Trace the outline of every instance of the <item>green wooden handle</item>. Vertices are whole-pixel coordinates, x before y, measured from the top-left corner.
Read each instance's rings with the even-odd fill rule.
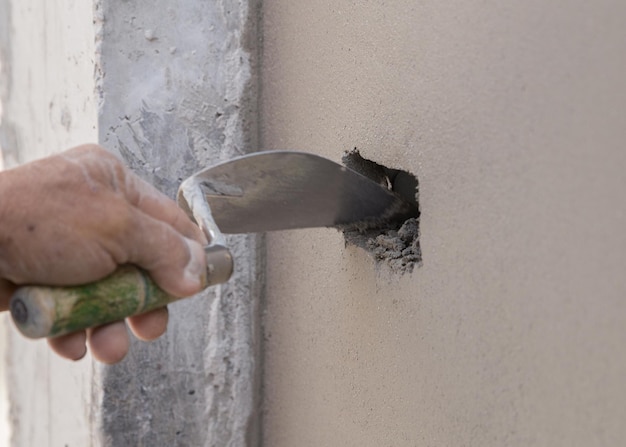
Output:
[[[29,286],[18,289],[11,300],[10,308],[14,322],[23,334],[31,338],[56,336],[108,323],[163,306],[177,299],[157,287],[150,279],[146,273],[133,266],[124,266],[105,279],[94,283],[73,287],[49,287]]]
[[[121,267],[105,279],[89,284],[72,287],[52,287],[28,286],[19,288],[11,298],[10,309],[13,320],[21,333],[30,338],[53,337],[92,327],[98,326],[158,308],[180,299],[165,292],[156,285],[145,271],[130,265]],[[205,248],[208,264],[208,273],[207,286],[227,281],[232,272],[232,259],[228,250],[222,246]]]

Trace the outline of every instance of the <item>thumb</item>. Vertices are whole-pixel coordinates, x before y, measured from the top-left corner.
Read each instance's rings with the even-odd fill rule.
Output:
[[[136,224],[132,225],[126,239],[128,256],[127,261],[139,266],[148,271],[153,280],[165,291],[175,296],[181,297],[193,295],[201,290],[206,282],[206,259],[202,245],[196,241],[185,237],[168,224],[152,217],[139,210],[135,210],[136,218]]]

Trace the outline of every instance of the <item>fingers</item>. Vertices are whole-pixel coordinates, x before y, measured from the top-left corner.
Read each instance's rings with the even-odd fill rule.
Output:
[[[80,331],[65,335],[48,339],[49,346],[55,353],[64,358],[72,360],[79,360],[83,358],[87,351],[87,342],[94,358],[102,363],[113,364],[122,360],[128,352],[130,342],[125,323],[120,321],[83,331]]]
[[[89,347],[94,358],[99,361],[106,364],[112,364],[117,363],[123,359],[128,352],[130,344],[130,340],[126,325],[124,321],[119,321],[87,330]]]
[[[48,343],[51,349],[61,357],[72,360],[79,360],[83,358],[87,352],[86,341],[87,336],[85,331],[79,331],[73,333],[48,339]]]
[[[151,341],[163,335],[166,330],[169,317],[168,309],[164,307],[143,314],[130,317],[127,320],[131,330],[137,338],[143,341]]]
[[[205,236],[197,225],[193,223],[187,215],[174,202],[151,185],[140,178],[132,174],[127,176],[126,185],[126,194],[129,202],[148,215],[164,222],[170,225],[175,229],[186,237],[197,241],[204,244],[207,243]]]
[[[86,354],[88,345],[94,358],[99,361],[106,364],[114,364],[119,362],[127,355],[130,345],[130,340],[126,325],[122,320],[109,324],[48,339],[48,344],[57,355],[67,359],[76,361],[82,359]],[[164,307],[146,313],[128,318],[128,324],[137,338],[143,341],[151,341],[161,336],[166,331],[168,320],[168,309]]]
[[[181,297],[193,295],[201,290],[206,281],[206,259],[202,245],[196,241],[184,237],[168,224],[137,211],[133,218],[136,222],[130,226],[126,235],[128,256],[125,261],[139,266],[147,270],[152,278],[162,289],[175,296]]]
[[[135,264],[147,270],[156,283],[164,290],[176,296],[189,296],[199,292],[206,281],[206,260],[202,246],[207,243],[203,233],[174,202],[151,185],[127,170],[124,175],[124,188],[126,199],[130,205],[134,207],[133,214],[125,239],[124,248],[128,251],[120,260]]]

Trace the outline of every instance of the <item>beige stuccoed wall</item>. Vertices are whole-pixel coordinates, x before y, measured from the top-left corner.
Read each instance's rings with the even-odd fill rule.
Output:
[[[366,158],[419,175],[423,264],[410,275],[397,276],[377,267],[363,250],[345,246],[341,233],[327,229],[282,232],[269,235],[265,308],[264,445],[276,447],[472,445],[476,446],[621,445],[626,435],[626,231],[626,27],[626,4],[612,1],[441,2],[431,1],[354,2],[342,0],[276,1],[263,5],[262,140],[264,149],[295,148],[339,160],[343,150],[358,147]]]

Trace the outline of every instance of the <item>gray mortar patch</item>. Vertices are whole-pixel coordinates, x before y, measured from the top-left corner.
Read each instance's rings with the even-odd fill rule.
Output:
[[[415,266],[421,264],[422,256],[419,241],[419,225],[418,180],[416,176],[408,172],[385,167],[370,160],[364,159],[356,148],[345,153],[342,160],[347,167],[363,175],[392,190],[411,203],[415,204],[415,214],[400,222],[386,222],[379,227],[361,230],[353,228],[343,230],[346,243],[358,246],[366,250],[373,256],[377,263],[387,265],[391,271],[401,274],[412,272]]]

